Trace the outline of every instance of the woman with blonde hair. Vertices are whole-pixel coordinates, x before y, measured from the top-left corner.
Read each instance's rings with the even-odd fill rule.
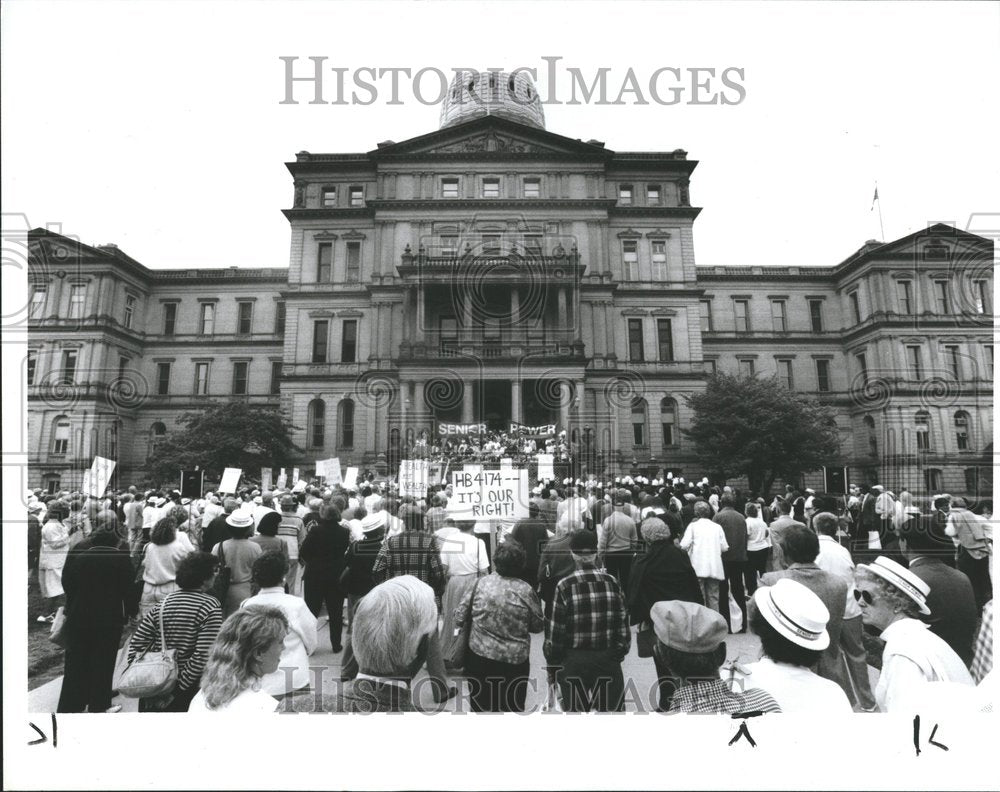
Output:
[[[212,647],[202,678],[201,687],[190,704],[188,712],[225,712],[242,714],[272,712],[277,708],[278,701],[260,687],[262,678],[277,671],[289,626],[288,619],[279,607],[253,605],[234,612],[224,623]]]

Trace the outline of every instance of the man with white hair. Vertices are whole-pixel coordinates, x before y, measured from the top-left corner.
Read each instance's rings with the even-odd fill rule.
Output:
[[[374,587],[359,603],[355,613],[352,631],[352,644],[359,668],[358,677],[344,685],[339,694],[331,691],[321,695],[322,687],[317,687],[315,696],[300,696],[286,699],[286,707],[300,711],[351,712],[356,713],[416,711],[410,686],[413,679],[426,660],[432,634],[436,633],[438,614],[433,588],[413,576],[403,575],[388,580]]]

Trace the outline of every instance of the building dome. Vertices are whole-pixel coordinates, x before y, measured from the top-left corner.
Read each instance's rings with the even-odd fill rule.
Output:
[[[501,116],[522,124],[545,130],[544,114],[541,102],[532,80],[528,74],[521,72],[512,75],[505,72],[481,72],[477,74],[465,72],[456,74],[450,85],[442,107],[440,119],[440,129],[454,126],[482,116],[492,115]]]

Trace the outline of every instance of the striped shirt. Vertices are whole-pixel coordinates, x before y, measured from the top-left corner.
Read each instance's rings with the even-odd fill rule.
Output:
[[[545,643],[545,657],[549,662],[556,663],[562,660],[571,649],[606,650],[622,659],[628,653],[631,643],[631,631],[629,630],[624,598],[618,581],[607,573],[590,567],[577,570],[562,579],[556,586],[548,639]]]
[[[176,650],[175,658],[178,666],[178,690],[190,690],[198,687],[212,645],[222,625],[222,613],[218,600],[205,592],[181,590],[170,594],[163,602],[153,607],[138,626],[130,642],[128,656],[129,663],[141,651],[160,651],[159,615],[161,606],[165,604],[164,617],[164,629],[167,648]]]

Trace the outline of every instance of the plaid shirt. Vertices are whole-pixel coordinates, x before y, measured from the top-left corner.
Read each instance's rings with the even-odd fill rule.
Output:
[[[973,658],[970,668],[970,672],[975,682],[979,684],[992,669],[992,641],[993,637],[992,620],[992,599],[983,607],[981,625],[975,641]]]
[[[551,663],[559,663],[571,649],[607,650],[621,659],[629,652],[631,637],[624,600],[618,581],[611,575],[592,567],[575,570],[556,585],[548,637],[544,647],[545,658]]]
[[[781,712],[780,707],[768,693],[761,689],[752,689],[742,692],[732,691],[726,680],[719,679],[693,682],[680,687],[673,695],[669,712],[724,714],[743,713],[756,711],[767,712]]]
[[[405,531],[397,535],[390,537],[379,551],[372,570],[373,579],[376,584],[400,575],[411,575],[428,584],[439,598],[443,593],[448,575],[441,561],[440,554],[440,544],[435,536],[421,531]]]

